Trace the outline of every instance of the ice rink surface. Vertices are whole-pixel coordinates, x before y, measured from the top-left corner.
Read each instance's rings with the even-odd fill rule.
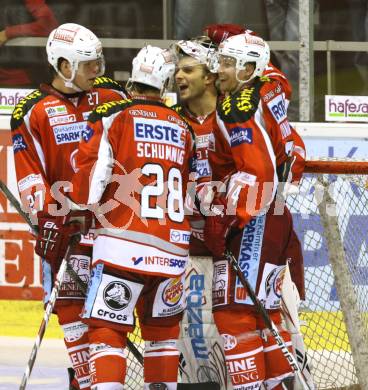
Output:
[[[42,343],[30,378],[26,389],[33,390],[39,389],[50,390],[67,390],[69,382],[68,377],[67,367],[70,366],[63,341],[58,339],[45,339]],[[13,337],[6,337],[0,336],[0,390],[18,390],[24,372],[35,340],[31,338]]]

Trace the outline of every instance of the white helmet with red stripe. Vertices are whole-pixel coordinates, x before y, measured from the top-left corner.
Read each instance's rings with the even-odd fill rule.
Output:
[[[83,26],[73,23],[65,23],[53,30],[49,35],[46,48],[48,58],[48,62],[52,65],[56,72],[66,81],[66,85],[74,87],[72,83],[78,69],[79,62],[97,60],[101,60],[100,70],[96,77],[103,76],[105,69],[105,64],[103,55],[101,42],[93,32]],[[58,69],[58,63],[60,58],[64,58],[71,64],[72,74],[68,80]],[[68,82],[72,85],[67,85]]]
[[[244,32],[243,34],[235,35],[228,38],[219,45],[218,54],[219,55],[231,57],[236,59],[236,69],[240,70],[244,69],[247,63],[253,63],[256,65],[253,73],[249,79],[250,80],[257,76],[261,76],[270,60],[270,51],[269,46],[262,38]]]
[[[147,45],[138,52],[137,56],[133,59],[132,66],[132,73],[129,82],[137,82],[156,88],[161,91],[163,90],[167,82],[173,75],[175,71],[175,66],[173,56],[169,50]]]

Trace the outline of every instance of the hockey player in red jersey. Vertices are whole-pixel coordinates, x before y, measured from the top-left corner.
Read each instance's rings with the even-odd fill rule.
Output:
[[[298,289],[286,289],[289,293],[282,296],[283,306],[287,303],[288,306],[292,304],[296,306],[294,312],[297,312],[298,307],[299,297],[305,300],[304,273],[304,265],[302,251],[300,242],[294,230],[292,230],[288,246],[289,252],[294,254],[290,258],[289,266],[293,281]],[[298,192],[298,187],[304,171],[306,155],[305,145],[302,139],[292,125],[291,127],[294,145],[291,161],[289,174],[287,180],[278,191],[278,197],[282,203],[287,194]],[[216,44],[220,44],[223,40],[231,36],[243,33],[248,33],[252,35],[257,36],[255,32],[239,25],[229,24],[213,24],[208,26],[204,29],[204,33]],[[293,327],[288,325],[288,330],[292,331],[292,335],[294,354],[297,356],[305,378],[308,382],[310,389],[314,387],[313,381],[308,364],[302,334]],[[287,111],[292,95],[292,87],[285,75],[282,71],[269,62],[265,68],[263,75],[280,82],[285,96],[285,103]],[[294,290],[294,295],[290,292]],[[291,323],[286,321],[287,324]]]
[[[62,254],[58,253],[58,246],[45,246],[45,237],[63,229],[62,225],[64,221],[71,218],[65,216],[69,210],[60,209],[61,205],[54,197],[60,190],[69,191],[70,182],[75,169],[75,155],[81,137],[87,137],[86,126],[88,115],[99,104],[125,97],[122,87],[111,79],[104,77],[104,61],[101,42],[91,31],[80,25],[69,23],[60,26],[50,33],[46,48],[53,79],[50,84],[43,84],[19,103],[14,109],[11,120],[13,147],[19,192],[23,204],[38,224],[39,234],[36,245],[36,251],[43,259],[43,285],[45,292],[45,302],[49,297],[53,281],[62,259]],[[85,296],[67,272],[55,308],[60,324],[64,332],[64,340],[74,368],[78,382],[74,380],[74,388],[89,389],[89,385],[87,325],[81,322],[79,315],[83,306]],[[74,246],[69,262],[83,283],[87,284],[89,279],[89,268],[93,242],[88,234],[81,239],[80,244]],[[64,246],[69,243],[66,239]]]
[[[195,197],[203,203],[206,195],[210,189],[211,171],[208,160],[208,141],[213,128],[213,122],[215,117],[218,92],[215,85],[217,76],[208,70],[207,61],[210,53],[215,51],[215,47],[208,38],[200,37],[187,41],[178,41],[173,46],[177,60],[175,76],[176,85],[180,100],[180,103],[173,107],[189,122],[195,134],[197,162],[196,177],[196,189],[188,192],[186,205],[189,213],[191,227],[190,248],[189,246],[190,260],[186,273],[186,280],[187,306],[181,324],[180,350],[183,356],[184,375],[182,375],[183,381],[187,381],[193,389],[209,389],[213,390],[227,387],[229,377],[224,369],[224,357],[221,353],[219,347],[222,341],[213,320],[211,292],[213,264],[212,255],[204,243],[203,231],[205,220],[198,209],[199,203],[194,201]],[[198,375],[198,372],[208,372],[206,376]]]
[[[303,174],[305,165],[306,153],[304,142],[292,125],[290,125],[294,144],[289,172],[289,176],[284,186],[284,195],[291,191],[296,191]],[[227,38],[239,34],[246,33],[254,36],[258,36],[255,32],[242,26],[234,24],[212,24],[205,27],[204,32],[211,40],[214,44],[218,45]],[[300,297],[305,299],[304,277],[304,266],[300,242],[294,230],[292,233],[292,240],[294,244],[295,252],[299,254],[289,266],[291,271],[293,281],[297,286]],[[284,73],[269,61],[264,70],[262,75],[267,76],[272,79],[279,81],[283,91],[285,99],[285,105],[287,111],[292,95],[292,87]]]
[[[213,122],[215,117],[218,93],[215,84],[217,76],[209,71],[207,64],[209,53],[215,50],[209,41],[203,41],[199,38],[188,41],[179,41],[175,43],[175,49],[177,56],[177,63],[175,75],[175,79],[180,99],[180,103],[173,107],[177,111],[187,120],[193,129],[196,139],[197,169],[196,182],[197,180],[196,195],[199,198],[205,196],[208,187],[204,187],[211,181],[211,170],[208,160],[208,141],[213,128]],[[191,216],[191,224],[192,232],[190,244],[190,254],[193,256],[212,256],[203,242],[203,236],[204,220],[191,196],[191,203],[188,209],[193,209],[193,216]]]
[[[255,32],[242,26],[234,24],[212,24],[205,27],[203,31],[211,40],[214,44],[219,45],[224,40],[232,36],[245,33],[255,36],[259,36]],[[294,143],[293,157],[294,159],[290,170],[291,176],[289,181],[294,185],[298,185],[299,181],[300,181],[304,170],[306,154],[305,147],[303,140],[292,126],[290,126],[293,135]],[[284,92],[285,98],[286,109],[288,108],[292,95],[292,87],[285,74],[269,61],[264,70],[262,75],[279,81]],[[298,286],[300,294],[304,294],[300,286]]]
[[[190,173],[195,170],[194,138],[190,127],[177,112],[165,105],[161,98],[168,78],[173,75],[175,67],[170,51],[149,46],[142,48],[133,61],[132,73],[128,86],[132,99],[106,104],[98,107],[91,115],[87,124],[88,136],[81,141],[77,157],[77,171],[73,179],[72,199],[79,204],[98,205],[96,236],[93,253],[93,267],[91,281],[82,319],[89,324],[90,358],[92,389],[117,390],[125,388],[126,356],[125,352],[127,333],[134,329],[135,321],[133,310],[137,309],[142,337],[145,341],[144,364],[144,389],[176,389],[179,353],[176,345],[179,334],[179,325],[185,301],[183,282],[188,256],[190,226],[184,211],[184,196]]]
[[[264,304],[274,322],[280,325],[280,291],[287,260],[295,257],[294,249],[289,246],[292,229],[291,215],[285,207],[276,207],[275,198],[278,183],[287,180],[294,146],[292,132],[287,118],[285,98],[280,82],[262,75],[268,63],[270,53],[267,43],[260,38],[247,34],[240,34],[227,39],[220,44],[216,63],[221,92],[228,94],[218,106],[216,121],[209,147],[209,155],[212,171],[212,180],[225,183],[223,187],[219,187],[211,208],[212,214],[206,218],[205,233],[205,242],[215,257],[213,289],[213,299],[215,322],[225,341],[225,354],[234,389],[257,389],[262,383],[269,389],[281,387],[281,382],[293,376],[292,370],[273,338],[267,330],[242,285],[223,257],[226,246],[234,253],[244,274]],[[291,348],[290,335],[280,327],[280,333]]]

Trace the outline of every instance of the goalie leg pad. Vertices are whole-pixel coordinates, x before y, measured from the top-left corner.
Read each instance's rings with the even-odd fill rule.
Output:
[[[57,313],[59,322],[64,332],[64,342],[75,372],[75,377],[79,383],[79,388],[85,390],[90,388],[90,379],[88,362],[89,360],[89,349],[88,330],[88,326],[80,321],[79,315],[82,309],[82,305],[75,305],[59,306]]]
[[[157,341],[145,341],[144,364],[144,380],[145,382],[144,389],[173,390],[177,389],[177,376],[179,360],[179,352],[177,348],[177,340],[173,339],[167,339],[169,340]],[[163,385],[160,388],[159,384]]]
[[[230,375],[234,390],[242,390],[259,388],[265,377],[265,365],[262,340],[259,333],[256,330],[256,319],[254,314],[248,313],[244,310],[224,310],[214,312],[215,322],[221,335],[224,340],[224,349],[227,368]]]
[[[123,385],[125,381],[126,369],[126,357],[125,350],[127,334],[108,328],[92,328],[89,333],[90,345],[90,354],[89,365],[91,376],[92,389],[94,387],[99,389],[114,390],[118,390],[123,389]]]

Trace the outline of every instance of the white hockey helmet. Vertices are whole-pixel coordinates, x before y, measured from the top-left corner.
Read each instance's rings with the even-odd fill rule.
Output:
[[[200,40],[201,37],[197,39],[195,38],[191,40],[182,40],[175,42],[174,47],[177,56],[180,58],[180,51],[186,55],[191,57],[198,61],[198,63],[202,64],[207,65],[210,57],[216,51],[215,48],[206,42]]]
[[[53,30],[49,35],[46,47],[48,61],[59,75],[67,82],[72,82],[77,72],[79,63],[84,61],[101,60],[101,66],[100,71],[95,77],[103,76],[105,69],[105,64],[103,55],[101,42],[93,32],[83,26],[73,23],[65,23]],[[72,65],[72,76],[67,80],[61,73],[58,68],[58,61],[60,58],[64,58]]]
[[[236,68],[238,71],[244,69],[247,63],[255,63],[255,68],[253,73],[249,79],[250,80],[257,76],[261,76],[270,60],[270,52],[269,45],[261,38],[257,36],[251,35],[248,33],[241,34],[232,36],[223,41],[219,46],[218,51],[218,55],[231,57],[236,59]]]
[[[168,80],[173,76],[175,69],[174,60],[172,54],[169,50],[147,45],[141,49],[133,60],[132,65],[132,73],[129,82],[137,82],[159,89],[157,90],[163,91]]]

